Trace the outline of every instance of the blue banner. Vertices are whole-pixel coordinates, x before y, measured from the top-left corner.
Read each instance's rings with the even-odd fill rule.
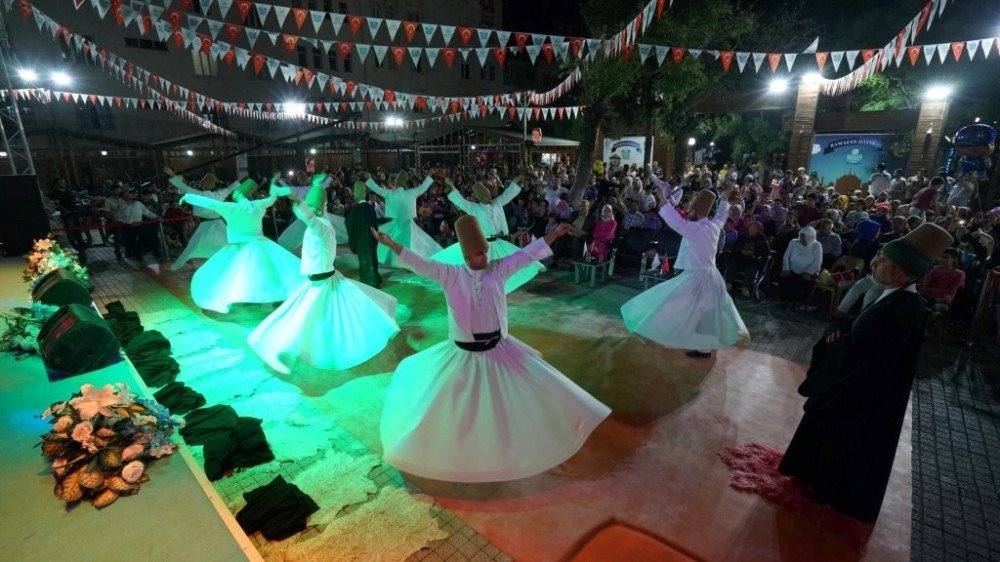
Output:
[[[892,174],[895,169],[905,169],[910,147],[910,136],[902,134],[818,134],[813,137],[813,144],[808,169],[809,173],[815,171],[823,185],[834,184],[839,192],[846,193],[861,187],[862,183],[867,182],[879,163],[884,163],[888,172]]]

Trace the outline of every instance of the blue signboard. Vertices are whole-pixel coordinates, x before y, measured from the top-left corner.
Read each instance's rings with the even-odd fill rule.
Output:
[[[823,186],[833,183],[842,194],[859,188],[875,172],[877,164],[884,163],[890,175],[897,168],[904,169],[908,157],[910,139],[908,135],[896,134],[818,134],[814,136],[808,172],[816,171]]]

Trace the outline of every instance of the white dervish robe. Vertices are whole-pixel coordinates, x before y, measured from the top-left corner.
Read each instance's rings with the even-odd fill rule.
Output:
[[[226,227],[218,213],[210,208],[198,206],[193,206],[193,214],[200,219],[199,224],[181,253],[171,266],[171,270],[178,270],[189,260],[195,258],[208,259],[227,244]],[[174,176],[168,181],[173,185],[183,194],[201,196],[221,202],[226,200],[238,186],[239,182],[234,182],[225,188],[217,190],[203,190],[191,187],[178,176]]]
[[[367,187],[385,199],[385,216],[393,220],[379,226],[379,230],[386,233],[404,247],[424,257],[429,257],[442,250],[441,246],[429,235],[420,228],[414,220],[417,216],[416,200],[427,191],[433,183],[433,179],[429,176],[417,187],[409,189],[399,186],[395,189],[383,188],[370,178],[366,182]],[[378,248],[378,261],[392,267],[396,262],[396,255],[381,244]]]

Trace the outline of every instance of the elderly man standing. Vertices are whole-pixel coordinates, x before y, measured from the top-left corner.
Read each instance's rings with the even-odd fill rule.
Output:
[[[886,289],[875,303],[868,307],[853,321],[834,324],[814,347],[812,361],[799,393],[806,397],[805,413],[778,469],[811,488],[811,498],[859,520],[871,523],[877,519],[887,487],[916,369],[920,345],[923,338],[923,303],[916,290],[916,282],[930,271],[936,257],[952,244],[952,238],[944,229],[926,222],[902,238],[888,243],[872,263],[872,277]]]

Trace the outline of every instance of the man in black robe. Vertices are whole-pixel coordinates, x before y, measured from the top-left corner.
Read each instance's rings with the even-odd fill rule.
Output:
[[[366,200],[366,186],[360,181],[355,183],[354,188],[356,204],[351,207],[346,216],[345,221],[349,239],[348,243],[350,250],[358,256],[361,282],[376,288],[381,287],[382,279],[378,271],[377,242],[371,237],[371,228],[378,229],[378,223],[373,205]]]
[[[923,304],[914,284],[929,271],[935,258],[953,242],[951,236],[937,225],[925,223],[903,238],[890,242],[872,262],[872,276],[886,289],[880,298],[853,320],[834,324],[814,347],[811,364],[799,393],[806,397],[804,415],[779,467],[779,471],[810,487],[810,498],[864,522],[872,523],[877,519],[888,483],[916,369],[924,325]]]

